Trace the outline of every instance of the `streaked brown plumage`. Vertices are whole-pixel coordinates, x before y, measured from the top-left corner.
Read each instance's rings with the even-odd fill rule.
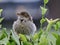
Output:
[[[13,27],[13,29],[18,35],[19,33],[28,35],[33,34],[35,33],[36,29],[35,23],[34,25],[31,15],[27,12],[25,11],[21,11],[23,12],[17,13],[18,19],[14,22]]]

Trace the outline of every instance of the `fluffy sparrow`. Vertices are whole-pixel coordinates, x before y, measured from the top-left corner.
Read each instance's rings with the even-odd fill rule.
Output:
[[[33,24],[33,20],[30,14],[26,11],[22,11],[18,13],[17,14],[18,18],[13,24],[13,29],[17,34],[21,34],[19,33],[29,35],[31,34],[34,34],[36,30],[36,27],[34,23]]]

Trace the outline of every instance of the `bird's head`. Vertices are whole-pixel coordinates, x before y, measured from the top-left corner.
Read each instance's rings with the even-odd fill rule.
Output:
[[[31,15],[27,12],[24,11],[22,12],[17,13],[18,18],[21,19],[32,21],[32,19]]]

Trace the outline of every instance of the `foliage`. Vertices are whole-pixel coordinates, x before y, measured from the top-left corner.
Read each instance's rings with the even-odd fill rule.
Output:
[[[2,22],[4,18],[1,18],[1,14],[3,10],[4,9],[0,9],[0,23]],[[0,24],[0,28],[2,28],[2,25]]]
[[[40,20],[41,26],[40,30],[33,35],[27,35],[21,34],[17,35],[12,29],[8,35],[8,33],[6,29],[7,28],[2,28],[2,31],[0,33],[0,45],[60,45],[60,32],[59,34],[60,30],[60,19],[54,19],[56,20],[45,18],[44,16],[46,13],[48,9],[45,8],[45,7],[48,2],[48,0],[44,0],[44,6],[42,7],[40,7],[42,12],[42,19]],[[49,24],[48,25],[44,27],[42,27],[42,24],[46,22],[45,21]],[[3,18],[2,19],[1,17],[0,22],[2,22]],[[2,10],[1,8],[0,12],[0,14]]]

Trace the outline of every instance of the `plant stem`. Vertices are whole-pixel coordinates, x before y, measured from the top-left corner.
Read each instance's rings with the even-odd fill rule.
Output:
[[[44,17],[44,15],[42,15],[42,20]],[[41,30],[42,28],[42,24],[44,23],[41,23]],[[44,3],[44,9],[46,5]],[[43,11],[44,11],[44,10],[43,9]]]
[[[42,26],[43,22],[42,21],[40,28],[41,26],[40,30],[42,30]],[[42,19],[44,19],[44,15],[46,14],[42,14]],[[45,8],[46,4],[44,3],[43,7]],[[41,13],[44,13],[44,9],[43,12]]]
[[[50,30],[53,23],[51,21],[47,26],[46,31],[49,31]]]
[[[42,30],[42,24],[41,22],[41,26],[40,30]]]

